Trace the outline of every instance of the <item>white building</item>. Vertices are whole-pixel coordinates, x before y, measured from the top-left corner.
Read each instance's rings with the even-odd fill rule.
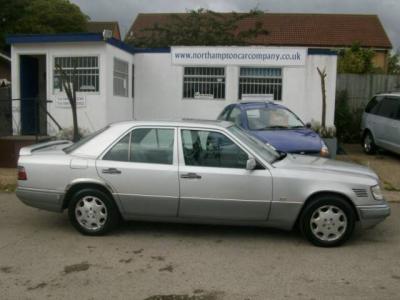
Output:
[[[324,49],[315,49],[302,47],[176,47],[157,49],[136,49],[112,38],[104,40],[101,34],[82,33],[78,34],[38,35],[18,35],[9,37],[8,41],[11,45],[12,71],[12,97],[23,101],[13,100],[13,125],[15,134],[33,134],[39,129],[42,134],[54,135],[59,130],[52,118],[64,128],[72,126],[71,110],[55,66],[60,64],[69,76],[76,66],[79,90],[77,94],[79,127],[93,131],[113,122],[132,119],[215,118],[225,106],[242,98],[242,94],[260,95],[264,97],[270,97],[288,107],[306,121],[321,120],[322,103],[321,84],[316,67],[326,70],[327,124],[332,126],[334,119],[337,57],[334,52]],[[40,109],[35,105],[33,99],[40,99]],[[49,112],[47,116],[43,107]]]

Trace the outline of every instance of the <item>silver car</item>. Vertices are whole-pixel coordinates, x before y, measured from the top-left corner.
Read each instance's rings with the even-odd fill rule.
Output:
[[[400,94],[380,94],[373,97],[367,105],[363,114],[361,127],[362,143],[364,151],[368,154],[374,154],[378,148],[381,148],[400,154]]]
[[[328,247],[340,245],[350,237],[357,223],[365,228],[374,226],[385,219],[390,213],[390,208],[383,198],[377,175],[366,167],[312,156],[283,154],[260,142],[230,122],[220,121],[191,121],[177,122],[143,122],[136,121],[113,124],[75,144],[65,141],[56,141],[22,148],[20,152],[17,195],[25,204],[58,213],[68,208],[69,219],[79,232],[89,235],[101,235],[116,227],[120,220],[141,220],[265,226],[290,230],[298,226],[307,239],[315,245]]]

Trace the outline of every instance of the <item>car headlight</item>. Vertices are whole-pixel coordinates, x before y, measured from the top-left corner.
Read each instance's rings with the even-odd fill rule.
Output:
[[[371,187],[371,192],[375,200],[383,200],[383,195],[381,189],[379,185],[376,185]]]
[[[322,140],[322,143],[320,144],[322,144],[320,152],[320,156],[324,157],[328,157],[329,155],[329,150],[325,143]]]

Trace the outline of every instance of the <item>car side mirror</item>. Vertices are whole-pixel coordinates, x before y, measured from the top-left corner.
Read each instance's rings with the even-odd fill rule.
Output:
[[[246,163],[246,170],[253,170],[255,169],[257,164],[256,160],[252,157],[248,158],[248,159]]]
[[[310,122],[307,122],[305,126],[307,126],[305,127],[310,129],[312,126]]]

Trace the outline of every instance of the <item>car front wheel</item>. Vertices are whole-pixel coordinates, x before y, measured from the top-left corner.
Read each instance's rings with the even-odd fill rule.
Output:
[[[105,193],[96,189],[89,188],[78,191],[72,198],[69,204],[68,210],[69,218],[72,224],[77,230],[83,234],[96,236],[105,234],[116,227],[119,223],[120,217],[118,209],[113,200]]]
[[[356,217],[353,209],[347,201],[336,195],[325,195],[314,199],[304,210],[301,216],[300,223],[300,228],[304,236],[314,245],[324,247],[334,247],[342,244],[352,235],[354,228]]]

